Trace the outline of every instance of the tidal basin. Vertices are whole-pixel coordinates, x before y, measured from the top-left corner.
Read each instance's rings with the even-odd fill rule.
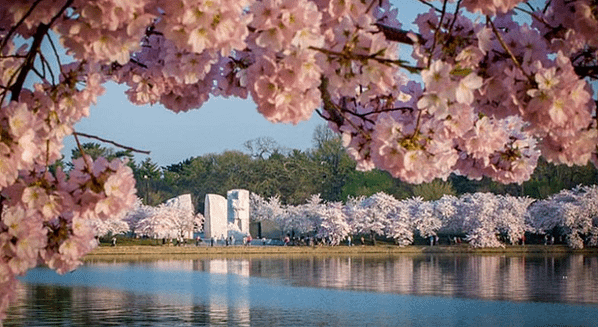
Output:
[[[21,281],[16,302],[9,310],[3,326],[98,326],[102,325],[127,326],[423,326],[596,326],[598,322],[598,258],[597,254],[466,254],[342,255],[249,255],[205,256],[196,258],[119,260],[115,259],[91,259],[74,272],[61,276],[46,268],[32,269]]]

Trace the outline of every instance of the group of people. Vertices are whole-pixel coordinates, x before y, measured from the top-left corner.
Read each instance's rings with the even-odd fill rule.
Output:
[[[226,238],[223,234],[218,238],[214,236],[213,235],[210,239],[210,246],[212,247],[219,244],[219,242],[221,242],[220,244],[222,244],[226,246],[235,245],[236,240],[234,236],[232,235]],[[242,242],[243,246],[250,246],[253,239],[251,235],[250,234],[242,238]],[[199,245],[199,240],[195,245]],[[200,239],[199,235],[197,238]]]

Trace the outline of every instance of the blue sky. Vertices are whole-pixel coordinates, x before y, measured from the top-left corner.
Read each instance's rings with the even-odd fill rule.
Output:
[[[199,109],[177,114],[170,111],[159,105],[136,106],[130,103],[124,93],[126,87],[111,83],[106,85],[106,92],[99,100],[96,106],[92,107],[90,117],[84,119],[75,126],[76,131],[99,136],[134,148],[151,151],[150,158],[161,166],[178,163],[188,158],[209,153],[220,153],[226,150],[244,150],[243,142],[261,137],[271,137],[284,147],[304,150],[312,146],[312,135],[316,126],[326,123],[315,112],[310,120],[295,125],[289,124],[274,124],[269,122],[258,113],[255,105],[250,98],[246,100],[235,98],[212,98]],[[394,0],[395,6],[399,3],[399,16],[405,28],[409,28],[417,13],[428,9],[416,1],[406,1]],[[75,145],[74,137],[67,137],[63,153],[68,158]],[[91,139],[80,138],[80,142],[98,142]],[[136,155],[136,160],[144,160],[147,155]]]
[[[199,109],[176,114],[160,105],[137,106],[130,103],[124,93],[127,87],[112,83],[105,85],[107,91],[99,100],[96,106],[92,107],[90,117],[84,119],[75,126],[76,131],[99,136],[137,149],[151,151],[150,158],[159,165],[164,166],[180,162],[190,157],[210,153],[220,153],[226,150],[244,150],[243,145],[246,141],[263,136],[272,137],[282,146],[290,148],[305,149],[310,148],[314,127],[325,122],[315,113],[311,120],[294,125],[290,124],[274,124],[269,122],[258,113],[255,105],[250,98],[246,100],[235,98],[212,98]],[[72,136],[66,139],[64,152],[66,156],[76,146]],[[92,139],[80,138],[80,142],[99,142]],[[136,160],[144,160],[147,155],[136,155]]]

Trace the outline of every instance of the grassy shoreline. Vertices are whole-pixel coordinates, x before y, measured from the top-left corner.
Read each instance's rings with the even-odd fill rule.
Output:
[[[237,257],[252,256],[288,256],[304,255],[311,256],[315,255],[338,256],[361,256],[366,255],[378,256],[442,254],[485,254],[492,255],[501,254],[505,255],[550,254],[589,254],[598,255],[598,248],[575,250],[560,245],[546,246],[542,245],[508,246],[501,248],[473,248],[466,245],[453,246],[410,246],[402,247],[385,245],[373,246],[336,246],[332,247],[326,246],[313,247],[277,246],[217,246],[213,247],[201,246],[185,246],[181,247],[172,246],[120,245],[115,247],[109,246],[100,246],[87,255],[83,260],[119,259],[142,260],[153,259],[172,259],[176,258],[187,259],[202,257],[228,257],[233,256]]]

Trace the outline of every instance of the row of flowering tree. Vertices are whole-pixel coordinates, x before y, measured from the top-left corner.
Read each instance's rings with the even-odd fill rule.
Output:
[[[403,246],[412,244],[416,235],[425,238],[437,236],[438,233],[458,235],[462,234],[466,235],[465,240],[473,247],[502,247],[505,243],[516,244],[523,240],[526,233],[563,236],[569,247],[576,248],[598,245],[598,187],[593,185],[563,191],[545,200],[536,200],[526,197],[518,197],[488,193],[466,194],[460,197],[446,195],[435,201],[424,201],[418,197],[399,201],[386,193],[378,193],[368,197],[351,198],[344,204],[337,202],[323,202],[318,195],[314,195],[306,204],[295,206],[281,204],[277,197],[265,199],[253,193],[250,198],[252,217],[255,221],[271,220],[277,223],[283,232],[295,232],[328,239],[332,245],[337,245],[349,235],[371,235],[374,241],[376,236],[393,239],[396,244]]]

